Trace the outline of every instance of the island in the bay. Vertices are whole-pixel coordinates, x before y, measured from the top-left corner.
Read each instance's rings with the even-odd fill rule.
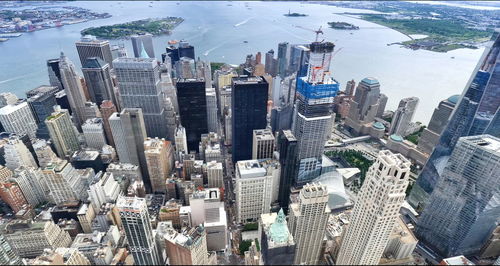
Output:
[[[408,36],[409,40],[401,42],[391,43],[387,45],[401,45],[404,47],[412,49],[423,49],[436,52],[445,52],[461,48],[467,48],[474,49],[481,46],[484,42],[488,41],[500,23],[500,13],[496,10],[485,9],[465,8],[455,6],[427,4],[423,4],[399,1],[330,1],[325,4],[346,8],[371,10],[368,12],[361,11],[353,13],[349,12],[339,13],[341,15],[359,18],[385,26],[398,31]],[[379,12],[374,15],[373,11]]]
[[[308,16],[307,14],[297,13],[293,12],[295,13],[291,13],[289,9],[289,11],[286,15],[285,13],[284,16],[293,17],[303,17]]]
[[[359,30],[359,27],[349,23],[345,22],[328,22],[328,24],[331,28],[335,29],[346,30]]]
[[[149,33],[155,35],[170,34],[173,29],[185,20],[179,17],[167,17],[165,18],[152,18],[134,21],[126,23],[97,27],[88,28],[81,31],[81,35],[93,35],[99,38],[110,39],[125,38],[131,36],[131,35]]]

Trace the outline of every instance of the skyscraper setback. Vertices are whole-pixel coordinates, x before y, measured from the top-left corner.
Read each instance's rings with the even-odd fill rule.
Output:
[[[105,40],[97,40],[95,36],[87,35],[82,37],[80,41],[76,42],[76,46],[82,67],[86,63],[87,59],[95,57],[99,58],[109,64],[110,68],[113,67],[112,63],[113,59],[110,47],[109,41]]]
[[[336,263],[338,265],[376,265],[378,264],[386,246],[387,242],[399,215],[399,210],[404,201],[406,188],[408,184],[411,162],[399,154],[394,154],[387,150],[379,153],[376,161],[369,169],[353,210],[347,230],[343,235],[341,246]]]
[[[148,137],[163,137],[167,136],[165,109],[163,97],[159,84],[160,82],[159,67],[156,60],[152,58],[119,58],[114,60],[114,67],[116,72],[121,99],[120,103],[122,108],[141,108]]]

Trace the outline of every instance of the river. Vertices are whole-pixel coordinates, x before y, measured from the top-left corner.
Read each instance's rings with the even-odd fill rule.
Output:
[[[296,2],[216,2],[212,1],[194,2],[172,2],[168,1],[140,2],[135,1],[112,2],[85,1],[77,2],[56,3],[53,5],[72,5],[87,8],[95,11],[111,13],[112,17],[88,22],[28,33],[0,44],[0,92],[12,92],[23,98],[26,91],[42,84],[48,84],[46,59],[58,57],[62,50],[79,68],[80,64],[74,43],[80,38],[80,32],[83,28],[127,22],[139,19],[172,16],[177,16],[186,19],[168,36],[154,37],[155,54],[158,59],[164,51],[169,39],[185,39],[195,47],[196,56],[215,62],[226,62],[232,64],[243,63],[246,55],[260,51],[264,55],[269,49],[274,49],[277,55],[278,42],[305,43],[314,40],[315,33],[295,26],[299,25],[305,28],[316,29],[322,25],[324,33],[320,38],[336,43],[336,52],[330,69],[343,88],[348,80],[354,79],[358,81],[365,77],[376,77],[381,85],[381,91],[389,97],[387,109],[394,110],[401,98],[415,96],[421,99],[414,120],[427,124],[434,109],[440,101],[454,94],[460,94],[479,59],[483,49],[460,49],[445,53],[438,53],[422,50],[416,51],[388,44],[408,40],[407,36],[385,27],[355,18],[334,14],[334,13],[362,11],[330,6]],[[361,30],[353,31],[345,31],[328,28],[328,21],[344,21],[359,26]],[[110,43],[124,43],[130,55],[134,55],[129,40],[114,40]],[[308,13],[308,17],[287,17],[282,15],[289,12]]]

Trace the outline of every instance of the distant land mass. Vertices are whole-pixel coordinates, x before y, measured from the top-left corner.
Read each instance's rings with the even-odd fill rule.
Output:
[[[303,17],[308,16],[307,14],[297,13],[293,12],[295,13],[290,13],[290,11],[286,14],[284,14],[284,16],[293,17]]]
[[[111,39],[124,38],[131,36],[131,35],[149,33],[155,35],[170,34],[172,30],[185,20],[179,17],[167,17],[165,18],[154,18],[140,20],[124,23],[105,26],[88,28],[81,31],[81,35],[93,35],[99,38]]]
[[[331,28],[335,29],[348,30],[359,30],[359,27],[349,23],[345,22],[328,22],[328,24]]]

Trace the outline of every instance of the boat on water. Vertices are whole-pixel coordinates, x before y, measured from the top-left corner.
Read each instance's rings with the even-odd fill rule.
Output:
[[[170,45],[176,44],[180,41],[176,40],[169,40],[168,43]]]
[[[243,40],[243,43],[247,43],[249,42],[245,40],[244,42]]]
[[[5,42],[9,40],[8,38],[0,38],[0,42]]]
[[[13,38],[18,37],[22,35],[22,33],[3,33],[5,34],[0,34],[0,38]]]

